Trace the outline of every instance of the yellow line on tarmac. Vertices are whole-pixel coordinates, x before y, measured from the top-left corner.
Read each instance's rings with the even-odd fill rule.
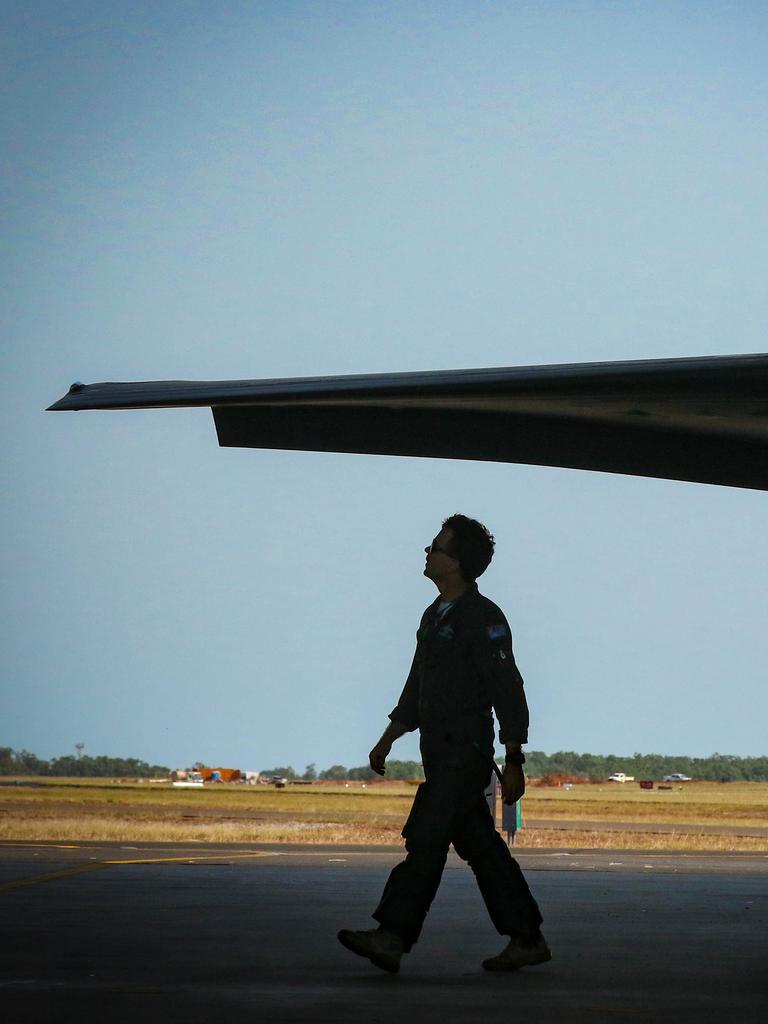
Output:
[[[8,847],[15,848],[27,848],[78,849],[86,848],[79,845],[66,844],[40,843],[17,843],[1,842],[0,849]]]
[[[214,855],[158,858],[102,860],[97,862],[26,877],[14,880],[0,884],[0,892],[60,879],[123,864],[141,864],[209,861],[224,860],[236,858],[253,858],[258,857],[281,856],[276,852],[259,851],[243,853],[224,853]]]
[[[103,862],[81,865],[76,867],[23,878],[0,884],[0,892],[6,891],[22,887],[59,879],[105,868],[107,864]]]
[[[282,854],[275,852],[259,851],[257,852],[233,853],[224,853],[205,856],[199,856],[191,855],[180,857],[146,858],[142,859],[122,859],[108,860],[101,862],[105,865],[137,864],[184,862],[187,863],[212,860],[227,860],[235,858],[251,858],[275,856],[282,856]]]

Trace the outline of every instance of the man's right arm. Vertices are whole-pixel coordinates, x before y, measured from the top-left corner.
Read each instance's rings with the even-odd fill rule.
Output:
[[[385,761],[390,752],[393,742],[407,732],[410,731],[406,725],[395,720],[391,720],[382,736],[369,754],[369,763],[374,772],[380,775],[385,775]]]
[[[389,715],[390,722],[379,740],[369,754],[369,763],[374,772],[380,775],[385,775],[385,762],[394,741],[406,733],[418,728],[418,650],[417,650],[397,705]]]

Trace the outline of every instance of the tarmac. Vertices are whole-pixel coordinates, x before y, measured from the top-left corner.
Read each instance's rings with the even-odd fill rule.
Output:
[[[339,927],[366,928],[389,870],[403,855],[396,847],[175,844],[35,843],[0,843],[0,1007],[4,1020],[18,1024],[65,1021],[154,1024],[346,1022],[463,1022],[515,1017],[532,1024],[589,1024],[626,1019],[641,1022],[764,1022],[768,1016],[768,854],[649,853],[643,851],[515,850],[544,915],[544,931],[553,952],[552,962],[507,975],[488,975],[479,964],[505,944],[490,923],[470,871],[453,853],[421,939],[395,976],[383,973],[337,944]]]

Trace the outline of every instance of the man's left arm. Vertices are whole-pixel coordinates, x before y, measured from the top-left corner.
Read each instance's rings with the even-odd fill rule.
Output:
[[[507,756],[503,776],[502,787],[504,803],[510,804],[519,800],[525,790],[525,778],[522,766],[522,746],[528,740],[529,713],[522,678],[514,659],[510,629],[501,615],[498,622],[485,623],[476,630],[473,646],[473,656],[479,674],[487,689],[499,726],[499,740],[504,744]]]

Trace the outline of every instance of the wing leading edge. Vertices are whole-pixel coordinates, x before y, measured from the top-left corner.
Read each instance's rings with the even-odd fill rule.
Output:
[[[768,490],[768,354],[409,373],[213,382],[170,381],[76,385],[51,410],[115,409],[211,406],[220,446],[359,453],[495,461],[592,470]]]

